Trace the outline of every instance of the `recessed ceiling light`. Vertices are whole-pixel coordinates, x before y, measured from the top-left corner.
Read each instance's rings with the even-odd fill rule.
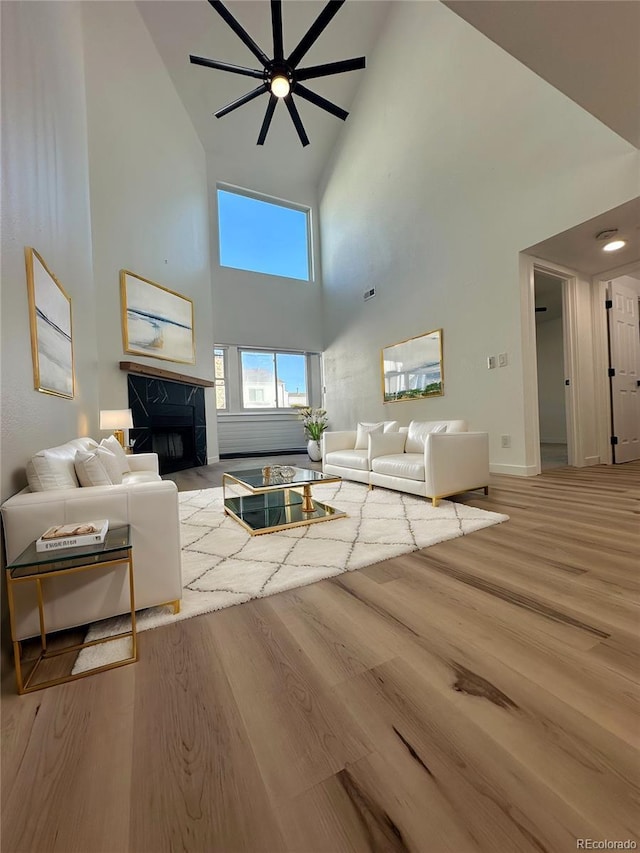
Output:
[[[611,241],[607,243],[602,247],[603,251],[612,252],[616,251],[622,248],[626,245],[626,241],[621,239],[617,239]]]

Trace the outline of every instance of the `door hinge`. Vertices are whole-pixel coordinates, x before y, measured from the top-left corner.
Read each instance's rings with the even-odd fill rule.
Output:
[[[610,443],[611,441],[611,445],[617,445],[618,443],[618,437],[616,436],[611,436]]]
[[[615,368],[610,368],[612,367],[608,368],[608,376],[611,377],[615,377],[616,373],[616,372]]]
[[[605,301],[605,307],[606,309],[610,309],[613,307],[613,303],[612,300],[608,299],[606,300]]]

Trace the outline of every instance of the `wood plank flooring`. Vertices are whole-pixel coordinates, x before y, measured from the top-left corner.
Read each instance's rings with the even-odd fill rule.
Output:
[[[335,853],[385,851],[443,853],[560,853],[577,849],[577,839],[640,842],[639,674],[640,464],[552,470],[530,479],[493,476],[489,497],[473,492],[457,500],[510,515],[510,522],[336,578],[141,634],[138,664],[23,697],[16,696],[11,668],[2,679],[2,853],[242,853]],[[255,466],[256,460],[228,460],[221,464],[172,475],[182,490],[218,485],[223,469]]]

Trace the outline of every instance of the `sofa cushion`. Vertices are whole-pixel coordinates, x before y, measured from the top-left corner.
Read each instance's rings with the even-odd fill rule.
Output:
[[[355,450],[340,450],[327,453],[325,457],[325,464],[333,465],[341,467],[367,471],[369,470],[369,466],[368,451],[359,449]]]
[[[103,486],[113,484],[106,469],[102,463],[98,452],[94,451],[77,450],[74,465],[79,482],[82,487]]]
[[[357,424],[357,430],[355,446],[356,450],[368,449],[368,438],[369,434],[373,434],[382,433],[384,428],[384,422],[372,423],[368,423],[362,422]]]
[[[155,482],[163,480],[160,475],[152,471],[144,470],[140,471],[136,471],[125,473],[122,479],[123,484],[129,485],[133,484]]]
[[[97,446],[96,452],[100,461],[104,467],[110,479],[112,484],[120,484],[123,480],[123,476],[120,463],[116,455],[104,446]]]
[[[74,440],[62,445],[42,450],[33,456],[26,466],[26,475],[30,490],[36,492],[64,488],[78,488],[79,484],[74,466],[76,450],[83,450],[87,447],[78,440]]]
[[[448,422],[426,422],[412,421],[409,425],[405,449],[407,453],[420,453],[424,451],[426,435],[430,433],[442,433],[447,431],[448,426]]]
[[[424,458],[423,453],[402,453],[378,457],[373,460],[371,466],[372,471],[379,474],[383,474],[399,478],[409,479],[417,481],[425,481],[425,475]]]
[[[101,441],[100,445],[112,452],[115,456],[120,467],[120,472],[123,474],[129,471],[129,464],[127,456],[124,450],[115,436],[112,435]]]

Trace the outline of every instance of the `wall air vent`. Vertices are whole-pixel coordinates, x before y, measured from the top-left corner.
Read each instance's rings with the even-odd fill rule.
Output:
[[[375,296],[376,292],[375,288],[372,288],[364,292],[364,300],[366,301],[371,299]]]

